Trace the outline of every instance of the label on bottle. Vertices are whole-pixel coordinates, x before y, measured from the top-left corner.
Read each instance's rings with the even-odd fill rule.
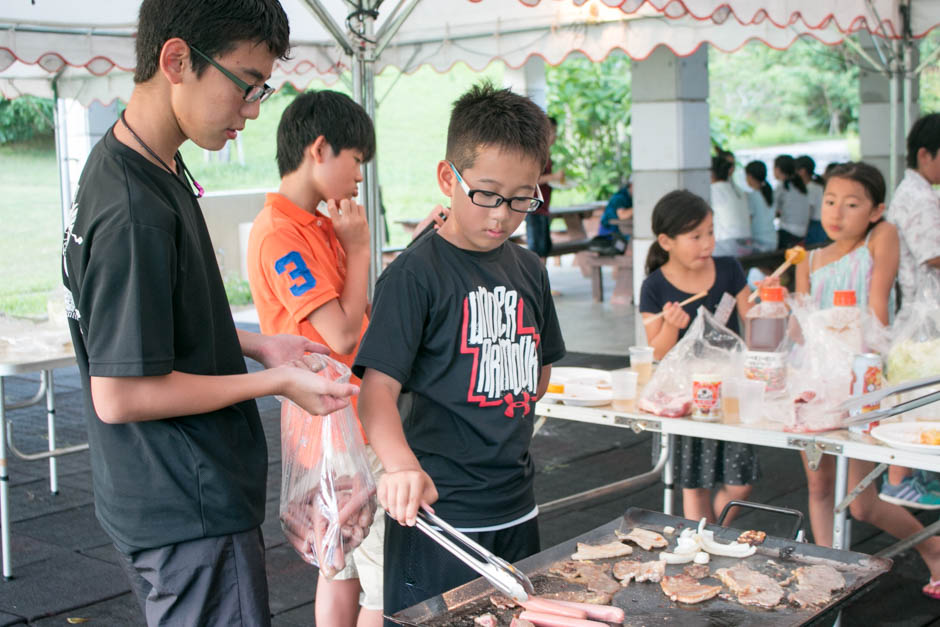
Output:
[[[766,382],[766,393],[779,393],[785,391],[786,385],[786,353],[780,352],[752,351],[745,351],[744,365],[745,369],[745,376],[749,379],[762,381]]]

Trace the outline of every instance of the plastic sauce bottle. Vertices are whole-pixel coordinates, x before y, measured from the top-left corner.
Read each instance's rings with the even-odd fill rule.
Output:
[[[745,354],[745,376],[750,379],[764,381],[766,385],[766,393],[771,396],[778,396],[786,391],[786,353],[779,350],[786,336],[789,311],[783,301],[784,292],[782,287],[766,287],[761,289],[761,303],[751,309],[746,315],[746,343],[748,349]]]
[[[853,354],[863,353],[863,345],[861,315],[861,311],[857,306],[855,290],[835,290],[833,294],[833,307],[825,312],[825,330],[832,337],[845,345],[846,349]]]

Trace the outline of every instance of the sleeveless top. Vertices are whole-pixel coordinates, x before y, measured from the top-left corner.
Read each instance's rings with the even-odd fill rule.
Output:
[[[833,306],[833,292],[840,290],[855,290],[857,306],[867,310],[874,262],[868,245],[871,232],[870,230],[863,245],[838,259],[815,270],[812,270],[814,256],[818,249],[810,251],[809,261],[811,270],[810,277],[811,297],[819,308],[825,309]],[[895,308],[895,288],[892,284],[888,302],[889,322],[893,319]]]

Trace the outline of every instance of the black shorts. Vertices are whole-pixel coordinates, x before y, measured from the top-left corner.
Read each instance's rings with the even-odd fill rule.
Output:
[[[148,625],[240,625],[265,626],[271,623],[265,565],[264,547],[260,527],[245,532],[223,536],[197,539],[163,547],[139,551],[129,555],[117,551]]]
[[[465,565],[417,528],[404,526],[386,516],[384,560],[384,613],[391,615],[479,577],[477,573]],[[539,537],[537,517],[511,527],[497,531],[465,533],[472,539],[505,560],[512,563],[539,552]],[[386,620],[386,627],[395,624]]]

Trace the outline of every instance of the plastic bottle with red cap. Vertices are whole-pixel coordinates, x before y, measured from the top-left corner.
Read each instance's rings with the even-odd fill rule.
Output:
[[[784,302],[784,289],[778,285],[771,287],[762,287],[760,292],[761,302],[749,310],[746,316],[746,342],[748,349],[745,354],[745,376],[750,379],[761,380],[766,383],[766,393],[772,396],[784,393],[786,386],[786,353],[782,350],[787,334],[788,309]]]

